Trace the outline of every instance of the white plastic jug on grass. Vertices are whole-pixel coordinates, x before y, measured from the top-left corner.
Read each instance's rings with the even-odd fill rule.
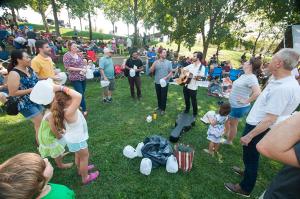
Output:
[[[137,155],[136,151],[132,146],[128,145],[123,149],[123,155],[128,158],[132,159],[136,157],[137,157]]]
[[[168,157],[166,165],[166,168],[167,172],[172,173],[177,173],[178,171],[178,163],[176,157],[174,155],[170,155],[172,156]]]
[[[141,150],[144,145],[144,143],[142,142],[138,144],[136,148],[136,152],[138,157],[143,157]]]
[[[146,119],[146,120],[148,123],[152,122],[152,116],[150,115],[148,115]]]
[[[148,158],[143,158],[140,165],[140,172],[144,175],[150,175],[152,168],[152,161]]]
[[[38,81],[36,85],[33,88],[31,93],[30,94],[30,100],[35,103],[37,104],[46,105],[50,104],[53,100],[55,95],[53,89],[53,80],[49,78],[50,79]]]

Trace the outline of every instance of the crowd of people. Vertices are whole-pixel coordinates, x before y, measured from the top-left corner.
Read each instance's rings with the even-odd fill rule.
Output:
[[[229,60],[219,63],[215,54],[208,63],[203,58],[203,53],[199,51],[193,53],[192,57],[180,57],[171,50],[167,50],[162,47],[147,47],[143,50],[133,49],[130,38],[126,41],[122,38],[114,39],[106,45],[99,47],[96,41],[83,42],[81,38],[65,41],[59,36],[55,39],[45,36],[39,38],[37,32],[25,27],[21,31],[13,25],[10,33],[16,38],[23,37],[29,47],[29,54],[21,48],[11,51],[9,67],[0,67],[0,99],[2,103],[16,101],[17,111],[34,124],[35,135],[40,155],[32,153],[24,153],[16,155],[0,165],[0,198],[58,198],[74,198],[74,192],[65,186],[49,183],[54,170],[48,160],[43,158],[50,157],[54,159],[58,168],[71,168],[74,163],[64,163],[65,150],[75,153],[75,165],[84,185],[96,180],[100,174],[95,165],[89,164],[88,133],[88,127],[86,121],[88,117],[88,106],[85,99],[85,93],[87,85],[87,70],[93,70],[93,75],[108,83],[102,88],[103,94],[102,102],[106,104],[113,103],[113,92],[116,88],[115,73],[115,66],[112,56],[118,51],[122,55],[127,47],[131,55],[124,63],[122,67],[124,74],[128,79],[130,96],[134,99],[142,100],[141,75],[145,70],[146,75],[154,76],[154,87],[157,98],[157,107],[156,111],[162,115],[166,115],[169,83],[179,72],[188,71],[192,76],[191,81],[184,85],[182,93],[185,105],[184,113],[189,113],[192,105],[192,113],[195,119],[198,115],[197,93],[199,80],[210,75],[215,67],[222,67],[224,76],[233,68]],[[251,57],[248,61],[244,54],[241,58],[242,62],[241,67],[243,74],[233,81],[228,103],[221,103],[218,111],[214,117],[209,120],[208,134],[209,146],[204,151],[211,155],[217,154],[221,144],[232,145],[237,133],[238,124],[241,119],[247,116],[244,131],[240,141],[243,146],[243,169],[236,166],[232,167],[233,171],[242,177],[241,183],[224,183],[226,189],[240,195],[249,197],[255,186],[259,169],[259,163],[260,153],[268,157],[282,162],[287,165],[274,179],[261,197],[262,199],[285,198],[293,199],[299,197],[300,169],[299,133],[298,131],[300,114],[292,114],[300,104],[300,87],[295,72],[299,63],[299,54],[291,49],[282,49],[273,56],[271,61],[264,68],[261,56]],[[54,100],[46,106],[31,101],[30,94],[37,83],[50,78],[54,82],[53,86]],[[63,52],[63,64],[73,89],[59,84],[61,78],[53,60],[53,50]],[[92,60],[85,52],[90,49],[96,53],[103,52],[103,56],[98,60]],[[259,82],[262,73],[268,74],[269,78],[263,89]],[[4,20],[0,20],[0,30],[8,31]],[[140,55],[144,55],[148,58],[146,65],[141,59]],[[17,180],[7,181],[8,177]],[[30,55],[36,55],[31,61]]]

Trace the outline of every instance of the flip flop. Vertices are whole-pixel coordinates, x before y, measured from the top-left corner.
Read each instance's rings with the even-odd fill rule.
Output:
[[[88,165],[88,171],[89,171],[95,168],[95,165],[91,164],[92,165]],[[80,176],[79,172],[78,175]]]
[[[84,180],[83,184],[86,185],[94,181],[98,178],[99,174],[99,171],[95,171],[97,172],[90,173],[87,178],[87,179]]]

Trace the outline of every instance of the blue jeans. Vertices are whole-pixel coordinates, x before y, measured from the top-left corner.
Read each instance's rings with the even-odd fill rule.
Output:
[[[83,112],[87,111],[86,110],[86,104],[84,95],[86,87],[86,83],[85,79],[84,81],[80,81],[78,80],[76,81],[71,81],[71,83],[75,90],[81,94],[82,96],[81,104],[80,105],[82,109]]]
[[[258,169],[259,163],[260,153],[257,151],[256,146],[257,144],[264,136],[269,130],[268,128],[266,131],[260,134],[253,138],[251,142],[247,146],[243,146],[243,160],[245,168],[244,172],[244,176],[242,181],[240,185],[243,190],[248,193],[251,193],[254,188],[256,182]],[[243,136],[247,135],[249,132],[253,130],[256,126],[250,125],[246,123],[245,128],[243,134]]]

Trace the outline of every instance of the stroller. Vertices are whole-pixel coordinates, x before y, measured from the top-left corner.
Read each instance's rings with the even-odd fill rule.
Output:
[[[118,78],[123,78],[124,77],[124,73],[123,69],[121,65],[115,65],[114,67],[115,77]]]

